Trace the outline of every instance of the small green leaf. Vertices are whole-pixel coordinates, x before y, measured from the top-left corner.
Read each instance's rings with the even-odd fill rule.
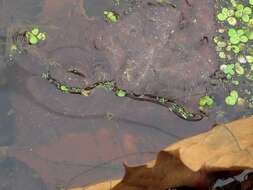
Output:
[[[242,35],[246,32],[242,29],[238,29],[237,31],[237,35],[241,36]]]
[[[227,20],[227,21],[230,25],[235,26],[237,23],[237,21],[235,17],[229,17]]]
[[[37,34],[38,36],[39,30],[38,28],[33,28],[31,32],[36,36]]]
[[[252,9],[249,7],[245,7],[243,10],[243,14],[250,15],[252,13]]]
[[[46,37],[45,33],[39,33],[37,36],[38,39],[43,41],[47,38]]]
[[[236,30],[233,28],[232,28],[228,30],[228,34],[230,37],[237,36],[238,35]]]
[[[236,8],[237,4],[236,0],[230,0],[230,2],[234,8],[235,6]]]
[[[116,96],[121,97],[125,97],[126,96],[126,92],[123,90],[120,89],[116,91]]]
[[[218,47],[222,48],[226,47],[226,42],[219,41],[217,44]]]
[[[246,59],[248,63],[253,63],[253,56],[248,55],[244,57],[246,58]]]
[[[228,17],[229,16],[229,12],[228,8],[224,7],[223,9],[222,7],[222,14],[223,14]]]
[[[220,13],[216,16],[219,21],[225,21],[227,18],[227,16],[221,13]]]
[[[203,107],[207,106],[208,107],[212,107],[214,103],[213,97],[212,99],[210,96],[204,96],[200,98],[199,101],[199,106]]]
[[[232,36],[234,37],[230,37],[230,42],[233,44],[238,44],[240,41],[240,37],[238,36]]]
[[[226,57],[226,56],[225,52],[219,52],[219,54],[218,54],[221,59],[225,59]]]
[[[248,40],[247,36],[243,35],[241,36],[240,37],[240,41],[244,43],[248,42]]]
[[[236,99],[239,97],[238,92],[234,90],[233,89],[230,93],[230,96],[234,97]]]
[[[251,40],[253,39],[253,32],[248,32],[247,35],[248,39]]]
[[[233,47],[232,45],[232,51],[236,54],[238,54],[240,52],[240,48],[239,47],[234,45]]]
[[[228,96],[225,98],[225,102],[227,105],[234,106],[235,105],[237,101],[234,97],[230,96]]]
[[[237,101],[239,96],[237,91],[233,90],[229,93],[231,94],[225,98],[225,102],[226,104],[231,106],[235,105]]]
[[[235,66],[235,70],[238,75],[243,75],[244,73],[244,68],[238,63],[236,63]]]
[[[247,21],[248,23],[250,19],[249,15],[243,15],[242,18],[243,21],[247,23]]]
[[[63,85],[61,85],[60,88],[61,91],[64,92],[69,92],[69,88],[67,86]]]
[[[241,18],[243,15],[243,10],[237,10],[235,13],[235,17],[237,18]]]
[[[244,5],[242,4],[237,4],[236,9],[239,10],[243,10],[244,9]]]
[[[39,42],[38,41],[37,37],[32,34],[30,35],[29,36],[29,42],[31,45],[35,45]]]

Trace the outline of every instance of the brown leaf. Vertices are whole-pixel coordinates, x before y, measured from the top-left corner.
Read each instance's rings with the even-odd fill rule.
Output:
[[[209,131],[186,139],[169,146],[158,154],[157,159],[142,166],[130,167],[124,164],[126,172],[124,178],[111,189],[116,190],[149,190],[153,189],[160,190],[164,190],[171,187],[177,187],[184,186],[195,187],[201,189],[206,189],[218,178],[222,176],[223,178],[225,173],[231,175],[249,168],[253,168],[253,117],[239,120],[230,123],[219,125]],[[88,190],[109,190],[106,186],[110,182],[105,182]]]

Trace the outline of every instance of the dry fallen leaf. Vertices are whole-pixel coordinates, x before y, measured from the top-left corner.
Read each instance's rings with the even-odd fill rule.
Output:
[[[84,189],[87,190],[106,190],[110,189],[117,190],[149,190],[153,189],[158,190],[164,190],[171,187],[175,187],[186,186],[195,187],[199,189],[207,189],[217,178],[222,177],[226,174],[229,176],[239,173],[246,169],[253,168],[253,117],[239,120],[229,123],[216,126],[209,131],[180,141],[170,146],[163,150],[158,154],[157,159],[141,166],[131,167],[124,165],[126,172],[124,178],[118,183],[114,182],[105,182]]]

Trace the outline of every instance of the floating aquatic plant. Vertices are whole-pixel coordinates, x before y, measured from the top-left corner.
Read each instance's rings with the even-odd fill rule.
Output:
[[[225,99],[225,103],[228,105],[232,106],[236,104],[239,96],[237,91],[236,90],[232,90],[229,95],[229,97],[228,95]]]
[[[116,96],[121,97],[125,97],[126,95],[126,91],[125,91],[121,89],[120,89],[116,91]]]
[[[231,79],[232,77],[235,73],[235,65],[234,64],[230,64],[226,65],[224,64],[220,66],[220,70],[222,70],[226,75],[227,79]]]
[[[228,30],[229,41],[233,44],[237,44],[241,42],[245,43],[248,42],[248,38],[245,34],[245,31],[243,29],[239,29],[237,30],[233,28],[232,28]]]
[[[116,23],[118,21],[119,17],[120,16],[116,13],[112,11],[104,11],[104,15],[107,21],[111,22],[112,23]]]
[[[209,96],[206,95],[206,96],[201,97],[199,100],[199,106],[202,107],[209,107],[209,108],[213,106],[214,102],[213,98]]]
[[[46,34],[44,32],[40,32],[39,28],[34,28],[30,31],[27,31],[25,34],[26,38],[30,45],[35,45],[39,43],[40,41],[44,41],[46,38]]]

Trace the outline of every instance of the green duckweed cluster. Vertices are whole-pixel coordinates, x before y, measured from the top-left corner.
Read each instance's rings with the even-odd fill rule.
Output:
[[[230,0],[226,1],[220,0],[218,3],[216,18],[219,25],[219,28],[217,34],[213,39],[216,46],[217,55],[220,59],[220,69],[226,77],[226,84],[232,88],[230,90],[224,99],[225,104],[229,106],[234,106],[239,104],[246,103],[250,106],[253,106],[251,99],[253,98],[252,94],[253,90],[249,85],[249,89],[241,89],[241,83],[243,82],[249,84],[253,82],[253,0]],[[200,103],[205,101],[200,99]]]
[[[25,34],[25,36],[27,40],[30,45],[35,45],[42,41],[44,41],[46,38],[46,34],[44,32],[40,32],[39,28],[35,28],[37,27],[33,28],[32,29],[31,31],[27,31]]]
[[[119,17],[119,16],[116,12],[112,11],[104,11],[104,13],[103,13],[106,20],[111,23],[116,23],[118,21]]]

